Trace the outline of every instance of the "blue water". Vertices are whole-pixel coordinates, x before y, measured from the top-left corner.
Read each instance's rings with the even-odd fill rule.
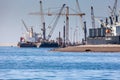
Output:
[[[102,52],[79,52],[55,52],[49,51],[52,49],[42,48],[27,48],[9,47],[0,47],[0,80],[2,79],[3,80],[120,80],[120,52],[110,52],[106,53]]]

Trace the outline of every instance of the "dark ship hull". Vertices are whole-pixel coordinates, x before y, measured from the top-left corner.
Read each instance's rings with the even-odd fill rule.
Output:
[[[24,43],[20,42],[18,44],[19,47],[27,47],[25,48],[30,47],[37,47],[37,45],[33,43],[26,43],[28,42]]]
[[[109,36],[105,37],[101,37],[91,38],[87,38],[87,44],[95,44],[93,45],[98,44],[120,44],[120,36]]]
[[[25,48],[30,47],[43,48],[54,48],[52,47],[56,48],[54,47],[59,47],[58,43],[52,43],[48,42],[36,43],[23,43],[19,42],[18,45],[20,47],[27,47]]]
[[[40,47],[44,47],[48,48],[51,47],[49,48],[55,47],[59,47],[58,43],[53,43],[47,42],[43,42],[38,46]]]

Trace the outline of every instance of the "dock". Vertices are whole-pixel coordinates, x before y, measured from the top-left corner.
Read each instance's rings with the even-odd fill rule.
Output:
[[[58,48],[53,50],[53,51],[64,52],[120,52],[120,45],[113,45],[109,44],[111,45],[85,45],[75,46],[71,46],[63,48]]]

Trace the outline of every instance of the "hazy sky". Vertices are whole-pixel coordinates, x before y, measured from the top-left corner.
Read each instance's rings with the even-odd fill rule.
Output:
[[[37,32],[41,31],[40,30],[40,24],[41,26],[40,20],[40,16],[34,15],[28,15],[29,13],[34,12],[39,12],[40,10],[40,6],[39,1],[41,0],[0,0],[0,43],[3,42],[18,42],[20,37],[21,35],[22,37],[22,33],[25,32],[25,29],[21,21],[21,19],[23,19],[28,27],[31,26],[33,26],[34,30]],[[114,2],[114,0],[79,0],[80,7],[82,12],[83,12],[87,15],[84,18],[84,19],[87,23],[87,27],[91,27],[91,18],[90,13],[91,15],[90,8],[92,5],[94,8],[94,12],[95,16],[99,16],[104,17],[111,15],[109,14],[110,10],[108,8],[109,4],[111,6],[113,6]],[[46,11],[47,13],[47,9],[50,8],[51,12],[53,9],[54,13],[55,11],[59,12],[56,8],[61,7],[64,3],[70,7],[71,8],[70,11],[72,14],[72,9],[78,10],[76,8],[76,0],[43,0],[43,4],[44,12]],[[74,16],[75,17],[70,17],[70,28],[71,32],[70,35],[73,36],[73,32],[72,31],[76,26],[80,27],[79,18],[78,16],[78,19]],[[58,36],[58,32],[62,30],[63,28],[65,18],[63,15],[60,19],[60,23],[59,21],[55,30],[57,31],[53,33],[54,38],[56,36]],[[45,18],[46,22],[47,27],[48,26],[52,20],[51,17],[47,17]],[[120,3],[120,1],[118,0],[118,3],[119,5]],[[119,10],[120,10],[119,7],[120,7],[118,4],[118,9]],[[81,29],[80,32],[81,33],[83,33]]]

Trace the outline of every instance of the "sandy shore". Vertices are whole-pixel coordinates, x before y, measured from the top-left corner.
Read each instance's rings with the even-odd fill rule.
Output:
[[[0,43],[0,46],[17,46],[17,43]]]
[[[52,51],[68,52],[91,52],[89,51],[94,52],[120,52],[120,45],[82,45],[78,46],[72,46],[64,48],[58,48]]]

